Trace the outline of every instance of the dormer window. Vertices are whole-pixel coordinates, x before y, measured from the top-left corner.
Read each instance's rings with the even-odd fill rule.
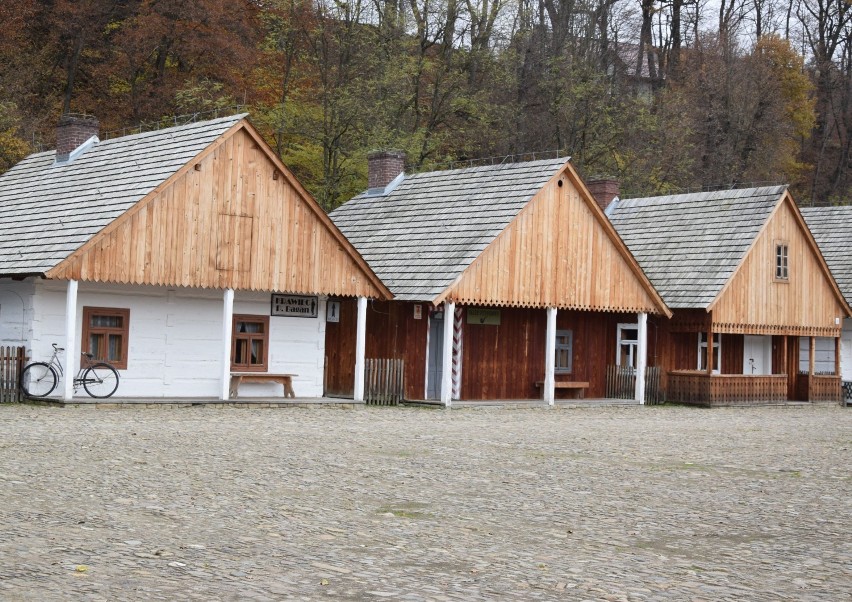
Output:
[[[788,281],[789,277],[788,268],[788,245],[784,242],[777,242],[775,249],[775,280],[782,281]]]

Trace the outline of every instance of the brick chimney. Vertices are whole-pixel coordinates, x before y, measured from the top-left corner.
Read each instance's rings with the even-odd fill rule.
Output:
[[[399,175],[404,172],[406,155],[403,151],[393,150],[385,151],[373,151],[368,154],[368,189],[384,189]]]
[[[586,181],[586,186],[595,199],[598,204],[604,212],[613,199],[618,196],[620,192],[619,181],[611,178],[599,178]]]
[[[67,161],[71,153],[82,145],[93,136],[98,136],[99,132],[99,123],[97,119],[91,116],[76,114],[65,114],[61,118],[57,127],[56,158],[57,162]]]

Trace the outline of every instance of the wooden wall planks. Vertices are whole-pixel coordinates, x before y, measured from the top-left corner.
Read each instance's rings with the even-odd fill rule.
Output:
[[[628,312],[660,312],[662,305],[640,274],[637,266],[593,201],[584,198],[574,181],[568,165],[565,171],[546,185],[471,265],[450,289],[447,299],[466,305],[533,307]]]
[[[367,313],[365,354],[367,358],[388,359],[405,359],[405,399],[423,399],[425,390],[426,338],[428,323],[428,304],[422,304],[422,319],[414,319],[414,303],[373,301],[368,304]],[[341,299],[340,322],[326,324],[326,393],[334,395],[352,395],[354,388],[355,337],[357,320],[355,299]]]
[[[198,160],[199,170],[190,164],[162,187],[157,189],[48,274],[49,278],[125,283],[340,295],[357,295],[378,298],[385,296],[368,273],[345,248],[323,214],[308,205],[313,202],[286,177],[272,178],[279,168],[246,128],[234,130]]]

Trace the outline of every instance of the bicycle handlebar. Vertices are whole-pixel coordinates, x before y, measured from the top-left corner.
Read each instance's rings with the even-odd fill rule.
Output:
[[[53,343],[52,345],[55,351],[64,351],[64,348],[58,347],[56,343]]]

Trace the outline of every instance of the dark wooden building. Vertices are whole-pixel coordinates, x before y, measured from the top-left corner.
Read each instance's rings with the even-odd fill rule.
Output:
[[[439,399],[449,405],[452,400],[553,399],[558,393],[602,398],[606,392],[606,367],[624,361],[642,371],[646,314],[671,314],[566,158],[404,175],[399,153],[379,153],[371,156],[370,172],[388,175],[371,181],[372,188],[334,211],[331,218],[396,297],[392,302],[371,302],[367,308],[366,358],[403,359],[405,397],[412,400]],[[354,381],[352,337],[357,312],[355,304],[342,301],[339,323],[328,323],[326,394],[351,395]],[[642,378],[637,379],[635,394],[643,400]],[[388,161],[399,169],[387,169]]]
[[[655,341],[648,363],[662,367],[664,392],[669,400],[707,405],[718,405],[791,400],[838,400],[840,396],[839,350],[842,322],[851,312],[787,187],[779,186],[614,201],[607,210],[613,224],[673,313],[672,319],[651,319],[649,338]],[[832,351],[830,361],[818,364],[815,350],[827,347]]]

